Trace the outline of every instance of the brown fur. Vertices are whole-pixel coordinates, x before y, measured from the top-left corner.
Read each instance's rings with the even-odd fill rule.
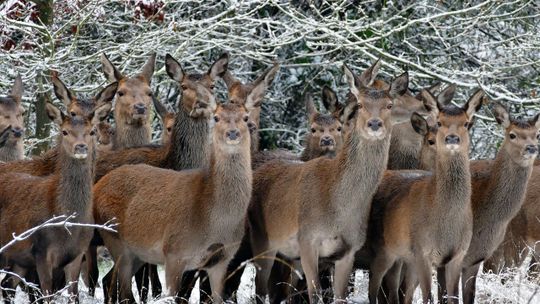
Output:
[[[113,140],[115,132],[114,128],[108,123],[106,122],[100,122],[97,126],[97,148],[98,152],[109,151],[113,150]]]
[[[0,97],[0,130],[7,130],[10,126],[10,128],[5,135],[3,144],[0,148],[0,162],[9,162],[24,159],[24,153],[23,139],[24,135],[24,121],[23,119],[24,109],[21,104],[22,100],[23,88],[22,79],[19,74],[15,80],[15,81],[9,96],[5,97]]]
[[[273,258],[278,251],[290,258],[300,257],[308,285],[310,301],[314,303],[316,294],[320,291],[318,276],[318,258],[331,258],[336,266],[334,285],[336,298],[344,299],[354,254],[363,245],[365,233],[357,233],[367,226],[367,213],[361,216],[350,216],[350,210],[369,210],[369,203],[375,188],[379,182],[386,164],[391,126],[390,111],[392,100],[403,85],[403,76],[387,91],[376,90],[363,87],[357,89],[354,75],[346,66],[344,69],[352,92],[360,103],[355,124],[349,135],[342,151],[333,159],[319,158],[303,163],[270,162],[257,170],[254,175],[254,186],[253,197],[248,216],[250,226],[251,242],[255,256],[263,256],[257,262],[261,268],[256,276],[258,296],[264,296],[267,292],[268,276],[273,262]]]
[[[215,301],[220,301],[224,277],[228,262],[238,247],[244,230],[244,218],[251,192],[251,176],[250,145],[248,125],[248,115],[243,107],[235,105],[224,105],[218,107],[215,112],[216,121],[213,131],[212,148],[209,167],[196,170],[178,172],[141,165],[135,166],[126,166],[112,172],[98,182],[95,189],[95,214],[97,222],[104,222],[114,217],[120,222],[118,234],[102,233],[105,243],[110,250],[115,260],[115,271],[120,281],[121,299],[127,299],[132,302],[131,286],[132,266],[135,270],[141,265],[140,261],[165,264],[168,293],[174,297],[179,290],[179,280],[185,270],[202,268],[208,271]],[[229,132],[238,132],[238,139],[230,138]],[[175,218],[179,213],[186,221],[179,222]],[[150,200],[146,199],[151,193],[154,198]],[[154,228],[148,231],[149,222]],[[169,180],[166,184],[158,181]],[[141,212],[145,214],[141,221]]]
[[[152,90],[150,86],[154,69],[156,54],[152,53],[150,57],[143,67],[141,73],[133,77],[129,77],[122,74],[110,61],[105,54],[102,54],[101,59],[104,74],[110,82],[118,82],[118,87],[114,110],[114,116],[116,124],[116,130],[113,142],[113,150],[139,146],[150,143],[152,131],[151,124]]]
[[[403,261],[407,266],[406,280],[412,280],[413,274],[417,274],[421,283],[424,303],[431,297],[431,264],[446,268],[446,287],[451,297],[450,302],[456,302],[461,264],[468,248],[472,233],[471,183],[468,156],[469,141],[468,130],[468,122],[481,105],[483,94],[480,90],[475,93],[463,108],[451,107],[443,107],[426,89],[422,93],[427,108],[440,109],[436,113],[438,128],[436,144],[437,154],[436,165],[433,175],[420,178],[411,183],[397,182],[399,189],[388,188],[384,191],[385,179],[374,200],[373,205],[382,205],[384,212],[374,230],[379,237],[373,239],[373,251],[375,255],[370,267],[371,274],[369,292],[370,303],[375,303],[383,277],[396,262]],[[393,274],[395,281],[390,285],[391,301],[397,301],[397,293],[399,274]],[[411,301],[414,288],[408,288],[405,301]],[[382,200],[379,193],[383,194]],[[452,141],[457,138],[458,142]]]
[[[156,111],[162,122],[161,144],[165,146],[169,144],[173,129],[175,121],[175,112],[170,110],[162,103],[156,98],[153,98],[154,108],[155,106]]]
[[[78,215],[70,220],[80,223],[94,223],[91,211],[93,177],[95,158],[95,147],[94,128],[91,122],[92,113],[89,118],[66,116],[51,104],[47,104],[48,115],[61,127],[59,138],[59,153],[54,173],[46,177],[37,177],[21,173],[5,172],[0,178],[0,224],[3,228],[0,234],[0,246],[10,241],[13,233],[19,234],[57,215]],[[53,273],[57,270],[64,271],[68,282],[78,281],[80,265],[83,253],[89,245],[93,229],[76,227],[70,227],[69,232],[64,228],[46,228],[34,233],[29,239],[15,243],[0,255],[0,262],[4,265],[17,265],[25,269],[36,268],[39,276],[39,281],[45,294],[51,294],[53,290]],[[70,286],[69,290],[73,297],[78,297],[77,282]]]

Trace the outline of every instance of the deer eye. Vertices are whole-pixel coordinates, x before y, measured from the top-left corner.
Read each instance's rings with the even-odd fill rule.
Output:
[[[316,132],[316,129],[315,128],[311,128],[311,132],[314,133]]]
[[[94,136],[96,134],[95,130],[91,130],[89,134],[91,135],[89,136]]]
[[[340,127],[338,127],[337,130],[339,132],[341,132],[342,128]]]
[[[435,143],[435,141],[430,139],[429,141],[428,139],[428,144],[430,145],[434,145]]]
[[[181,85],[182,90],[187,90],[188,86],[187,88],[187,85]]]
[[[220,118],[216,115],[214,116],[214,120],[216,123],[219,122]]]
[[[248,122],[249,118],[249,116],[244,116],[244,119],[243,117],[244,122]]]
[[[147,95],[151,97],[152,97],[152,92],[148,92]]]
[[[437,124],[438,127],[441,127],[442,125],[440,121],[438,121]]]
[[[126,94],[122,91],[118,91],[117,93],[119,97],[120,96],[121,97],[125,95]]]
[[[390,110],[391,108],[392,110],[393,105],[394,104],[389,104],[385,107]]]
[[[465,128],[468,128],[469,124],[469,122],[465,122],[464,125]]]
[[[517,136],[513,133],[510,133],[509,135],[510,139],[515,139],[516,137]]]
[[[171,132],[172,128],[170,127],[168,127],[167,130],[169,132]]]
[[[63,130],[62,133],[64,136],[67,136],[68,134],[69,133],[65,130]]]
[[[210,90],[214,90],[215,86],[216,85],[210,85]]]
[[[71,111],[70,114],[72,117],[75,117],[76,115],[77,114],[73,111]]]

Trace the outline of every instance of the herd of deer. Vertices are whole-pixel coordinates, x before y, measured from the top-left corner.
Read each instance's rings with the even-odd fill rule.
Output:
[[[98,277],[96,247],[107,246],[115,265],[102,281],[106,302],[136,302],[131,288],[134,275],[141,301],[147,301],[149,284],[154,297],[162,294],[156,264],[165,265],[166,294],[184,302],[197,276],[202,279],[202,290],[210,289],[213,302],[232,298],[239,281],[239,269],[248,261],[255,262],[257,301],[294,302],[345,301],[352,269],[369,269],[369,303],[411,303],[416,286],[421,286],[423,302],[431,302],[432,267],[436,267],[439,302],[459,303],[459,280],[461,277],[463,303],[474,303],[476,278],[481,263],[493,271],[523,262],[518,252],[540,240],[540,186],[540,167],[535,167],[540,115],[527,120],[513,118],[504,107],[494,102],[490,112],[505,130],[505,138],[494,160],[470,161],[468,156],[472,118],[488,98],[478,89],[461,108],[451,103],[456,87],[435,85],[414,96],[408,89],[408,73],[401,74],[389,84],[375,79],[380,66],[379,61],[358,76],[344,64],[343,69],[350,90],[343,104],[329,87],[322,88],[322,101],[329,114],[318,112],[310,95],[305,98],[310,130],[305,139],[306,147],[301,157],[284,150],[258,151],[258,130],[262,99],[280,67],[273,65],[251,84],[240,83],[227,69],[229,58],[225,53],[204,74],[187,74],[171,55],[165,57],[165,71],[182,89],[176,113],[171,112],[153,96],[151,82],[156,58],[154,53],[135,77],[124,76],[103,54],[101,58],[104,73],[110,84],[92,99],[77,98],[54,73],[50,74],[56,97],[63,102],[65,111],[47,102],[47,115],[60,129],[57,146],[35,159],[23,160],[22,80],[18,77],[9,96],[0,98],[0,235],[0,248],[17,235],[59,214],[75,215],[73,222],[103,224],[115,219],[117,233],[80,226],[42,229],[0,252],[0,268],[11,271],[2,281],[3,301],[10,301],[23,278],[39,285],[47,301],[68,283],[71,301],[78,301],[78,282],[82,266],[90,295],[94,295]],[[150,144],[152,106],[163,121],[162,144]],[[217,102],[213,91],[216,80],[223,79],[228,89],[228,103]],[[113,111],[115,127],[105,121]]]

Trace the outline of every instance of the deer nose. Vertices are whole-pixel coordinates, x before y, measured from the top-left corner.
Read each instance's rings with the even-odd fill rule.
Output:
[[[88,151],[88,146],[85,144],[79,144],[75,145],[75,153],[78,154],[86,154]]]
[[[16,128],[12,128],[12,132],[14,136],[14,137],[19,138],[23,136],[24,131],[25,130],[19,127],[14,127]]]
[[[231,140],[235,140],[239,138],[240,136],[240,131],[236,129],[232,130],[230,130],[226,132],[226,136]]]
[[[379,131],[377,130],[383,126],[383,122],[379,119],[370,119],[367,123],[368,128],[372,129],[374,131]]]
[[[134,107],[136,111],[137,114],[145,114],[146,110],[146,106],[144,104],[138,103],[139,104],[135,104]]]
[[[446,136],[445,141],[446,144],[459,144],[460,142],[460,138],[456,135],[453,134]]]
[[[334,139],[332,137],[328,136],[325,136],[321,138],[320,142],[320,146],[333,146],[334,144]]]
[[[534,154],[538,153],[538,147],[535,145],[527,145],[525,149],[528,154]]]

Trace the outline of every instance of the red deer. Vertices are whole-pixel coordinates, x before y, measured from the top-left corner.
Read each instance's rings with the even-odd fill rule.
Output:
[[[181,66],[171,55],[166,54],[165,67],[169,76],[181,86],[182,92],[174,122],[169,145],[150,145],[125,149],[117,151],[101,153],[96,166],[96,181],[112,170],[126,164],[146,164],[158,167],[179,170],[199,168],[205,166],[208,161],[208,146],[209,128],[208,119],[217,105],[212,103],[216,101],[210,96],[199,93],[206,90],[213,91],[214,82],[226,72],[228,64],[228,55],[224,54],[213,63],[206,73],[199,74],[195,73],[189,74],[185,73]],[[98,279],[97,266],[94,261],[92,276],[89,282],[94,282]],[[112,271],[104,277],[104,286],[110,286]],[[152,282],[157,284],[157,279]],[[94,248],[90,249],[95,252]]]
[[[43,178],[22,173],[5,172],[0,176],[0,224],[3,228],[0,234],[0,245],[5,244],[11,240],[13,233],[19,234],[57,215],[69,215],[76,214],[72,220],[81,223],[93,223],[92,208],[92,190],[95,159],[95,148],[94,127],[92,123],[93,113],[86,117],[66,115],[52,104],[46,103],[47,115],[60,127],[59,150],[55,172]],[[46,295],[52,294],[54,276],[59,271],[64,272],[67,282],[72,282],[69,291],[72,297],[78,298],[78,289],[77,285],[82,256],[90,242],[93,232],[91,228],[73,227],[67,231],[64,227],[42,229],[33,234],[29,239],[18,242],[1,253],[0,260],[5,265],[18,265],[27,269],[36,268],[40,284]],[[117,84],[113,83],[103,91],[117,88]]]
[[[431,272],[433,263],[439,268],[444,267],[446,274],[446,286],[449,296],[449,301],[457,303],[459,276],[464,258],[472,236],[471,179],[468,156],[469,143],[468,126],[473,115],[481,107],[484,94],[481,90],[476,91],[463,107],[443,106],[425,89],[421,94],[427,109],[435,111],[437,119],[436,162],[433,174],[405,180],[400,173],[387,173],[373,200],[374,212],[371,219],[376,221],[370,234],[374,233],[379,236],[370,238],[375,256],[370,264],[369,298],[371,303],[376,303],[382,280],[391,267],[398,272],[400,267],[393,267],[396,262],[403,261],[408,272],[405,276],[405,281],[412,281],[416,273],[422,288],[423,301],[427,303],[431,296]],[[390,284],[390,302],[397,301],[399,283],[397,281]],[[411,302],[415,284],[407,284],[406,301]],[[400,273],[393,273],[391,278],[400,279]]]
[[[7,138],[1,148],[0,146],[0,162],[9,162],[24,159],[24,153],[23,141],[24,131],[24,122],[23,117],[24,109],[21,104],[22,100],[23,88],[22,79],[19,74],[16,78],[13,86],[10,95],[6,97],[0,97],[0,130],[4,130],[9,127],[11,127],[9,133],[4,133]]]
[[[328,260],[335,264],[334,289],[335,298],[344,300],[355,253],[364,243],[371,199],[386,167],[387,158],[390,141],[392,100],[405,93],[409,77],[406,73],[395,80],[387,91],[367,88],[362,82],[357,87],[353,72],[345,65],[344,71],[352,93],[356,98],[358,107],[356,120],[346,140],[343,148],[334,159],[319,158],[303,163],[295,163],[275,161],[265,164],[254,173],[253,197],[248,213],[249,230],[254,256],[264,256],[256,261],[260,268],[257,274],[256,281],[257,294],[264,297],[267,293],[268,279],[275,255],[278,252],[290,258],[300,257],[301,264],[306,277],[310,302],[314,303],[320,293],[318,264],[320,260]],[[352,216],[350,210],[364,210],[365,214]]]
[[[228,263],[239,246],[244,230],[244,220],[251,193],[252,173],[251,175],[250,137],[248,125],[249,118],[247,110],[254,109],[254,104],[246,103],[245,107],[231,104],[214,106],[214,126],[212,130],[209,165],[201,169],[178,172],[144,165],[126,166],[113,171],[104,177],[96,184],[94,212],[97,222],[107,221],[114,217],[120,223],[118,233],[101,233],[106,246],[111,252],[115,261],[113,274],[119,278],[120,299],[135,302],[131,293],[131,276],[144,262],[165,264],[167,292],[169,296],[177,296],[180,289],[182,275],[186,270],[203,269],[208,272],[214,301],[221,302],[223,283]],[[182,223],[176,220],[178,211],[190,221]],[[157,181],[165,179],[170,181],[167,186]],[[140,212],[145,212],[144,220],[139,216]],[[155,229],[147,230],[150,224]],[[207,95],[212,96],[211,92],[207,90]]]
[[[156,54],[152,53],[150,57],[143,67],[141,73],[134,77],[128,77],[122,74],[110,61],[105,54],[100,55],[104,74],[110,82],[118,82],[118,87],[114,109],[114,117],[116,125],[116,131],[113,143],[113,150],[150,144],[152,131],[150,119],[151,115],[152,97],[151,80],[154,70]]]
[[[173,130],[175,119],[175,112],[170,110],[156,98],[154,98],[153,101],[154,107],[156,111],[162,122],[161,143],[163,145],[169,145],[171,136]]]
[[[534,161],[538,153],[538,134],[540,126],[539,115],[528,121],[513,119],[504,107],[499,104],[494,104],[493,111],[497,122],[505,128],[505,140],[500,148],[496,158],[490,166],[488,172],[484,170],[474,170],[475,164],[472,164],[473,176],[473,186],[472,205],[474,217],[472,240],[463,262],[462,281],[463,303],[474,303],[476,282],[476,278],[481,262],[490,257],[497,247],[503,240],[506,228],[514,216],[518,213],[525,197],[528,181],[532,171]]]

